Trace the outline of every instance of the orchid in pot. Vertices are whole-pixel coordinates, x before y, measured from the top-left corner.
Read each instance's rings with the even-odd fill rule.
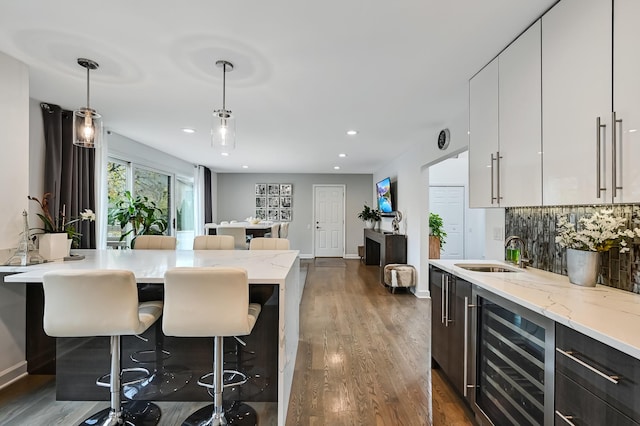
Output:
[[[627,219],[623,217],[614,217],[612,209],[602,209],[600,212],[596,211],[589,215],[581,217],[578,221],[578,226],[570,222],[567,216],[560,216],[557,222],[557,235],[555,239],[556,243],[567,250],[567,271],[571,282],[578,285],[595,286],[599,264],[599,253],[607,251],[616,246],[620,247],[620,253],[625,253],[630,250],[629,245],[636,237],[640,237],[640,229],[636,228],[631,229],[627,228]]]

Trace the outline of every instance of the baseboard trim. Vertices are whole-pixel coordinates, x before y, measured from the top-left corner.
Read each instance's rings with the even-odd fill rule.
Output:
[[[26,360],[18,363],[13,366],[6,369],[0,373],[0,390],[6,387],[24,377],[28,375],[27,370],[27,364]]]
[[[422,290],[424,291],[415,291],[414,294],[417,298],[425,299],[430,298],[430,291],[426,290]]]

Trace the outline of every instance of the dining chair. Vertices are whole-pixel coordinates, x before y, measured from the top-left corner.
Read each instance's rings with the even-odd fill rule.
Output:
[[[279,236],[280,223],[275,223],[271,225],[271,231],[264,234],[265,237],[270,238],[278,238]]]
[[[233,236],[229,235],[204,235],[194,237],[193,250],[234,250],[235,240]]]
[[[289,222],[283,222],[280,224],[279,237],[282,238],[287,238],[288,236],[288,234]]]
[[[175,250],[177,245],[177,241],[176,237],[171,236],[157,235],[138,235],[132,243],[132,249],[143,250]]]
[[[247,236],[245,227],[237,226],[218,226],[216,233],[218,235],[229,235],[234,237],[236,250],[247,250]]]
[[[289,250],[290,245],[288,239],[279,238],[254,237],[250,242],[249,250]]]

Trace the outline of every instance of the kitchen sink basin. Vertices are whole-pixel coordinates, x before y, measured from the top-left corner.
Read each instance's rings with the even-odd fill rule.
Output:
[[[519,270],[507,267],[503,265],[497,264],[474,264],[458,263],[454,265],[456,266],[470,271],[479,272],[519,272]]]

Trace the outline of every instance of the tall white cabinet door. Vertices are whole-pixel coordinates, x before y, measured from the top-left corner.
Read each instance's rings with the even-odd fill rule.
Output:
[[[640,39],[640,0],[616,0],[614,6],[614,99],[614,109],[618,119],[622,121],[616,126],[616,186],[621,187],[615,194],[613,200],[617,203],[632,203],[640,202],[640,61],[638,43]]]
[[[470,80],[469,107],[469,203],[470,207],[498,207],[496,182],[494,182],[497,163],[491,160],[498,150],[498,62],[497,57]]]
[[[522,206],[538,206],[542,204],[541,109],[541,25],[539,20],[510,45],[499,57],[499,149],[501,157],[500,181],[501,207]]]
[[[601,203],[611,199],[611,178],[606,174],[609,149],[605,145],[609,142],[605,136],[610,131],[612,72],[611,56],[612,52],[612,10],[611,1],[601,0],[562,0],[542,17],[542,77],[543,145],[543,204],[548,205],[589,204]],[[597,169],[598,157],[596,120],[599,116],[607,127],[602,133],[601,168],[601,187],[606,187],[606,191],[597,191]]]

